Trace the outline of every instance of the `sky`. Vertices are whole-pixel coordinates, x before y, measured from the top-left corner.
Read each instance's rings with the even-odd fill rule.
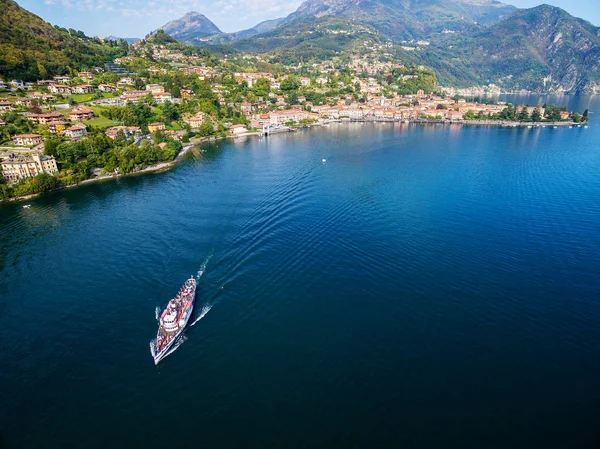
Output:
[[[84,31],[87,35],[103,37],[111,35],[122,37],[143,37],[171,20],[179,18],[189,11],[197,11],[208,17],[224,32],[231,32],[249,28],[264,20],[282,17],[294,11],[303,0],[15,0],[22,6],[52,24]],[[600,25],[600,6],[598,0],[504,0],[504,2],[523,8],[533,7],[542,3],[546,3],[563,8],[573,15],[586,19],[596,25]]]

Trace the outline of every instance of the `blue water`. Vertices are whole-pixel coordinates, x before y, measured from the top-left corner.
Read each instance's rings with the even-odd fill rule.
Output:
[[[519,129],[391,124],[349,124],[205,146],[167,173],[124,178],[62,191],[32,200],[29,211],[16,204],[0,205],[0,448],[389,448],[595,448],[600,439],[600,100],[565,96],[571,107],[593,111],[589,129]],[[163,307],[190,274],[200,277],[195,321],[180,347],[155,368],[148,346],[156,331],[155,308]]]

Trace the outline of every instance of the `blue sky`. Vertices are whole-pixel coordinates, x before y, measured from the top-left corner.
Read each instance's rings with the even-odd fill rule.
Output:
[[[141,37],[163,25],[170,20],[175,19],[192,10],[202,13],[210,19],[222,30],[228,32],[249,28],[263,20],[285,16],[297,8],[303,0],[17,0],[20,5],[38,15],[48,22],[68,28],[83,30],[86,34],[104,37],[110,35],[125,37]],[[574,15],[588,20],[596,25],[600,25],[600,10],[597,0],[503,0],[521,8],[537,6],[542,3],[546,3],[561,7]]]

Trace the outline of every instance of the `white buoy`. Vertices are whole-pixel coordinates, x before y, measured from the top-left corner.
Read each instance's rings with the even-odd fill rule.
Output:
[[[326,161],[325,157],[324,159],[323,157],[322,162],[325,163]]]

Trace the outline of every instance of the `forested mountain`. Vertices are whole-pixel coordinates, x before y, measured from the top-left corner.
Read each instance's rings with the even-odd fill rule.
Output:
[[[333,49],[344,50],[353,46],[348,43],[363,38],[365,34],[379,42],[389,41],[399,43],[398,35],[426,33],[428,42],[421,45],[395,46],[388,51],[399,59],[435,68],[441,84],[465,87],[494,84],[504,89],[524,89],[536,91],[583,92],[600,92],[600,29],[585,21],[572,16],[560,8],[544,5],[535,8],[519,10],[502,19],[498,12],[507,12],[512,8],[497,2],[454,0],[328,0],[321,2],[309,0],[273,30],[231,44],[234,48],[244,51],[273,51],[285,54],[287,61],[294,53],[298,60]],[[409,6],[415,7],[409,14],[419,15],[419,20],[407,19],[387,19],[405,14]],[[470,16],[464,14],[462,21],[453,21],[463,6]],[[485,25],[474,23],[475,19],[494,21]],[[454,32],[437,33],[443,25]],[[382,20],[373,24],[372,17],[378,17]],[[338,17],[339,14],[350,14],[354,17]],[[357,32],[361,25],[366,27],[361,33]],[[391,32],[386,24],[395,26]],[[490,13],[495,7],[496,14]]]
[[[404,40],[415,39],[426,39],[437,33],[447,30],[456,31],[465,29],[478,23],[483,24],[494,22],[514,12],[518,8],[492,0],[306,0],[298,9],[284,20],[283,25],[301,17],[322,17],[327,16],[344,17],[372,25],[379,32],[389,38]]]
[[[88,68],[102,65],[104,60],[127,52],[127,43],[122,40],[122,46],[116,46],[103,45],[99,39],[86,37],[81,31],[63,29],[58,27],[54,27],[37,16],[22,8],[12,0],[0,0],[0,75],[8,79],[18,78],[29,81],[45,78],[54,75],[67,73],[70,69]]]
[[[460,35],[452,35],[424,49],[416,56],[419,61],[436,69],[443,82],[458,85],[488,84],[492,83],[504,88],[546,91],[562,91],[569,92],[600,91],[600,29],[586,21],[573,17],[562,9],[546,5],[519,11],[507,18],[487,27]]]
[[[382,45],[384,40],[373,27],[344,18],[338,17],[324,17],[320,18],[308,17],[302,17],[269,32],[260,34],[248,39],[243,39],[234,43],[236,49],[240,51],[255,52],[268,52],[277,50],[283,62],[295,63],[298,58],[305,60],[312,58],[321,59],[331,57],[342,51],[357,53],[363,51],[365,40]]]

